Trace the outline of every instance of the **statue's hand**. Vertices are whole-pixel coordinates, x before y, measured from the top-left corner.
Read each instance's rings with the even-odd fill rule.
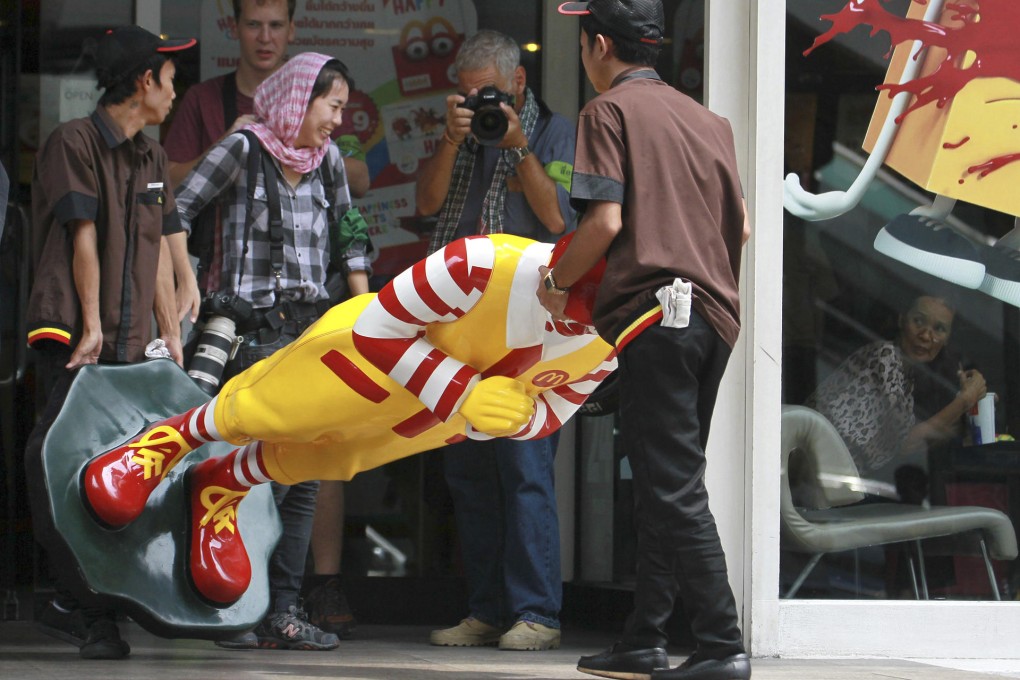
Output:
[[[531,418],[535,410],[535,401],[525,393],[524,385],[516,379],[500,376],[495,376],[479,381],[460,407],[459,412],[476,431],[495,437],[512,435],[521,429]]]

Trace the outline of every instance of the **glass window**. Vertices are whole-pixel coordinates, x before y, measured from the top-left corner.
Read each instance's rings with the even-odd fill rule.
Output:
[[[31,166],[31,159],[41,143],[59,123],[90,114],[102,93],[96,89],[91,60],[85,58],[85,51],[108,27],[133,23],[133,13],[130,3],[107,0],[90,4],[89,12],[82,12],[74,2],[43,2],[33,11],[25,11],[25,23],[38,21],[37,30],[23,31],[23,72],[20,76],[20,119],[23,162],[26,168]],[[26,170],[22,174],[27,184],[31,170]]]
[[[808,407],[829,421],[847,449],[821,443],[796,416],[784,417],[784,450],[797,445],[784,476],[798,517],[784,524],[780,593],[813,598],[915,598],[915,580],[920,596],[953,599],[992,599],[992,581],[1004,599],[1014,598],[1018,583],[1017,562],[992,559],[990,576],[973,535],[920,542],[890,544],[829,552],[810,570],[813,551],[797,522],[823,533],[852,516],[858,520],[930,508],[983,506],[1003,512],[1015,528],[1020,517],[1020,448],[1012,437],[1020,432],[1020,313],[1020,243],[1013,225],[1020,210],[1014,191],[1020,172],[1015,155],[1020,149],[1020,110],[986,103],[1018,96],[1017,82],[974,78],[973,58],[983,59],[983,75],[995,76],[995,46],[1016,52],[1005,31],[987,29],[982,39],[969,43],[964,23],[973,28],[981,15],[947,9],[933,19],[947,28],[947,49],[929,48],[916,63],[906,58],[909,42],[893,53],[888,30],[897,18],[907,17],[907,34],[919,27],[925,5],[902,0],[870,5],[867,12],[850,13],[843,0],[790,0],[788,6],[786,169],[804,191],[814,194],[846,191],[861,174],[872,153],[886,160],[857,204],[843,211],[788,210],[793,204],[819,202],[787,196],[784,235],[783,403]],[[874,88],[887,81],[926,98],[924,84],[946,104],[913,99],[887,154],[876,148],[893,99]],[[861,544],[860,536],[842,536],[835,545]]]

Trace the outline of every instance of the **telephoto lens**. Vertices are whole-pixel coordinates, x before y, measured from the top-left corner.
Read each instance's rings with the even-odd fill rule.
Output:
[[[229,359],[236,339],[235,322],[228,317],[215,315],[209,318],[201,335],[194,355],[189,365],[188,374],[203,391],[212,396],[217,394],[222,375],[226,364]]]

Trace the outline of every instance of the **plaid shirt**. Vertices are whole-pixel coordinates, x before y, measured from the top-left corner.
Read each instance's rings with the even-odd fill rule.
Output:
[[[240,283],[237,278],[242,263],[247,213],[247,173],[248,141],[244,135],[234,133],[212,147],[175,191],[182,224],[190,233],[192,221],[204,207],[221,197],[223,229],[223,263],[220,292],[238,295],[258,308],[269,308],[282,301],[311,302],[327,299],[326,270],[329,263],[328,209],[332,200],[339,206],[334,214],[343,215],[351,206],[346,174],[338,148],[332,143],[323,162],[331,164],[336,196],[326,197],[319,171],[306,174],[294,189],[285,179],[277,162],[277,168],[284,242],[283,253],[285,261],[278,288],[271,266],[267,200],[263,172],[259,174],[252,203],[254,219],[248,241],[248,253]],[[365,245],[356,243],[345,254],[344,271],[371,271]]]

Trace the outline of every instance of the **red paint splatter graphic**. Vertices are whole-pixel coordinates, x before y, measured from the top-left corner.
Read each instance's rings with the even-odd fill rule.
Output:
[[[942,147],[946,149],[955,149],[959,148],[971,140],[969,136],[966,136],[958,142],[944,142]]]
[[[967,173],[972,174],[979,171],[979,178],[984,177],[990,173],[1010,163],[1020,160],[1020,153],[1012,153],[997,157],[985,162],[968,168]]]
[[[1020,83],[1020,42],[1016,39],[1020,26],[1020,0],[976,0],[969,4],[946,2],[940,24],[900,17],[885,9],[882,0],[850,0],[838,13],[822,15],[821,19],[831,22],[831,28],[816,39],[805,55],[836,37],[862,25],[871,26],[871,37],[882,31],[889,34],[893,46],[918,40],[927,48],[942,48],[946,55],[934,71],[927,75],[901,84],[889,83],[879,85],[876,89],[888,92],[891,98],[904,91],[914,96],[913,102],[895,121],[899,123],[912,112],[933,102],[942,109],[970,82],[979,78],[1004,77]],[[979,178],[1020,159],[1020,153],[1010,153],[968,168],[967,173],[980,172]],[[964,59],[969,54],[975,58],[964,68]]]

